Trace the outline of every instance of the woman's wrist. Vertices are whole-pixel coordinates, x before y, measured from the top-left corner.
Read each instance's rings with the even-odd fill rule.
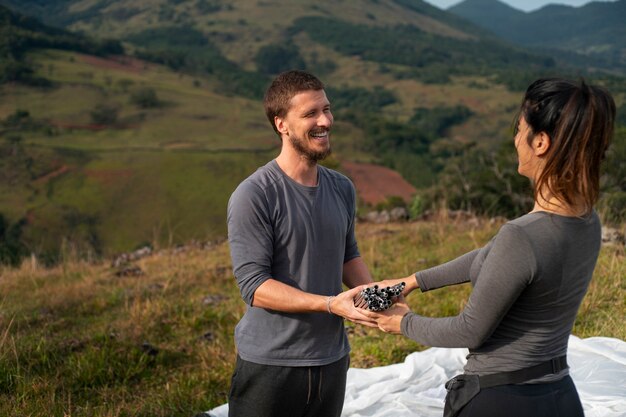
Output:
[[[404,278],[405,286],[406,284],[405,290],[405,294],[407,295],[411,292],[419,288],[419,286],[415,274],[412,274]]]

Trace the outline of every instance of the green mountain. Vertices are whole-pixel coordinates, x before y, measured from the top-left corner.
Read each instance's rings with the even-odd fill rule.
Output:
[[[498,0],[465,0],[447,9],[447,11],[474,23],[479,26],[487,29],[500,36],[510,28],[506,27],[513,21],[522,19],[527,13],[514,8],[503,2]]]
[[[16,9],[46,17],[46,22],[64,26],[57,30],[5,8],[0,28],[4,45],[0,68],[11,62],[28,67],[28,77],[1,79],[0,89],[0,253],[37,254],[53,261],[64,255],[106,256],[147,243],[157,246],[224,237],[226,201],[238,183],[260,165],[275,156],[279,144],[263,114],[259,98],[275,73],[291,67],[307,68],[325,81],[335,117],[333,158],[327,163],[342,171],[342,163],[375,163],[392,168],[424,193],[415,207],[446,200],[450,207],[509,215],[522,211],[525,200],[515,193],[526,184],[516,177],[510,149],[510,127],[523,90],[537,76],[578,74],[579,69],[562,67],[558,60],[508,45],[470,23],[417,0],[398,0],[319,2],[313,6],[300,1],[150,1],[0,1]],[[623,96],[624,79],[615,77],[598,80]],[[121,39],[125,55],[119,43],[105,40],[109,37]],[[399,203],[390,194],[388,204]],[[502,183],[510,191],[502,196]]]
[[[626,18],[626,0],[621,0],[610,2],[592,2],[580,7],[575,7],[560,5],[550,5],[529,13],[521,12],[506,5],[498,0],[466,0],[448,9],[448,11],[468,20],[515,44],[546,50],[550,49],[566,51],[591,57],[596,60],[595,65],[610,68],[626,69],[626,26],[624,22]]]
[[[324,67],[332,64],[320,47],[329,49],[343,56],[359,56],[368,61],[403,65],[416,69],[411,76],[433,81],[445,82],[449,79],[442,76],[441,65],[447,65],[446,74],[484,73],[487,67],[503,68],[522,63],[542,69],[550,60],[504,44],[477,26],[419,0],[360,0],[336,2],[322,1],[312,5],[305,1],[284,0],[261,2],[255,0],[213,1],[206,0],[104,1],[69,0],[56,2],[1,0],[20,12],[38,16],[48,23],[97,36],[112,36],[128,42],[144,56],[180,68],[207,71],[219,74],[237,72],[236,68],[224,62],[222,58],[246,71],[276,72],[299,62],[314,66]],[[254,89],[254,76],[244,73],[249,88]]]

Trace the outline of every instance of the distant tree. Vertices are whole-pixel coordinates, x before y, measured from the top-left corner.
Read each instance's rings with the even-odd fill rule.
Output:
[[[17,81],[21,81],[26,80],[30,78],[34,72],[32,68],[27,64],[23,62],[17,61],[13,59],[3,59],[0,63],[0,84],[3,84],[7,82]]]
[[[447,159],[444,169],[440,174],[437,181],[428,194],[428,200],[434,203],[444,203],[449,209],[461,209],[487,215],[500,215],[508,217],[516,217],[528,211],[532,204],[533,198],[529,181],[517,173],[516,155],[512,143],[507,141],[502,144],[496,151],[488,151],[475,147],[467,149],[460,155]]]
[[[265,75],[259,72],[246,71],[224,57],[219,47],[207,39],[206,35],[195,29],[188,27],[163,27],[148,29],[128,37],[128,41],[142,46],[135,54],[142,59],[166,65],[178,71],[182,70],[197,74],[202,73],[209,74],[219,80],[219,93],[229,95],[235,94],[250,98],[258,99],[262,98],[268,82],[269,81]],[[228,9],[228,4],[223,8]]]
[[[323,75],[327,75],[333,72],[337,69],[338,65],[333,61],[329,59],[320,60],[318,53],[314,50],[310,55],[309,59],[310,65],[311,70],[315,72],[315,74]]]
[[[134,83],[135,82],[131,79],[123,78],[117,81],[117,84],[124,93],[128,92],[129,87],[133,85]]]
[[[118,109],[115,105],[107,103],[98,103],[90,113],[92,123],[100,125],[106,125],[108,126],[113,125],[117,122],[118,114]]]
[[[462,123],[474,114],[469,108],[462,105],[458,105],[453,107],[436,107],[432,109],[426,108],[417,108],[409,122],[423,131],[438,137],[443,136],[448,129],[453,126]]]
[[[26,220],[22,218],[18,221],[14,223],[10,223],[8,219],[0,212],[0,264],[14,266],[19,266],[22,259],[26,256],[28,252],[26,247],[22,241],[22,236],[23,228],[26,224]]]
[[[6,141],[8,142],[10,149],[10,155],[12,156],[16,156],[20,153],[21,149],[21,147],[22,137],[18,135],[7,135],[6,137]]]
[[[162,103],[158,98],[156,92],[153,88],[149,87],[145,87],[137,90],[132,93],[130,99],[131,103],[143,109],[159,107]]]
[[[65,226],[66,238],[74,247],[76,251],[85,253],[91,251],[98,255],[102,255],[102,242],[98,231],[98,227],[101,222],[100,217],[96,214],[82,212],[78,209],[74,207],[64,206],[61,218]]]
[[[601,192],[601,198],[599,202],[599,207],[604,216],[604,220],[609,222],[618,224],[626,222],[626,127],[618,126],[612,142],[607,153],[607,156],[602,166]]]
[[[295,46],[291,44],[286,45],[269,45],[261,48],[255,57],[255,61],[258,71],[265,74],[276,74],[291,69],[305,69],[306,67],[304,60]]]
[[[371,91],[362,87],[346,87],[336,88],[328,87],[327,92],[333,107],[333,110],[337,111],[346,109],[354,111],[355,110],[362,112],[376,112],[385,106],[395,103],[397,99],[392,91],[387,90],[380,86],[375,86]]]
[[[27,124],[31,121],[30,114],[28,110],[16,109],[13,113],[6,117],[2,122],[3,125],[7,127],[11,127],[15,128]]]
[[[201,14],[205,14],[214,13],[220,11],[223,7],[222,2],[218,0],[197,0],[195,6],[195,7]]]
[[[91,52],[98,55],[120,55],[125,53],[124,47],[119,40],[111,39],[102,39],[104,40],[95,41],[95,45],[91,48]]]
[[[621,106],[617,108],[616,117],[616,124],[621,126],[626,127],[626,103],[621,105]]]

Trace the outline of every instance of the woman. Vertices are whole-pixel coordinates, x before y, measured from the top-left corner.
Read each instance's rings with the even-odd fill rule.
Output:
[[[599,195],[599,167],[612,137],[615,112],[614,100],[606,90],[586,84],[559,79],[541,79],[530,85],[522,102],[514,139],[519,159],[518,172],[531,180],[534,188],[534,207],[531,212],[504,225],[489,244],[447,263],[399,280],[387,280],[386,285],[406,281],[405,294],[417,288],[425,291],[470,281],[474,287],[466,306],[458,316],[443,318],[428,318],[412,313],[402,299],[387,311],[380,313],[363,310],[383,331],[402,334],[427,346],[470,348],[464,374],[449,381],[444,415],[465,417],[516,416],[548,417],[561,416],[583,417],[582,405],[570,376],[565,358],[568,340],[579,307],[592,276],[601,244],[601,228],[597,213],[592,209]]]

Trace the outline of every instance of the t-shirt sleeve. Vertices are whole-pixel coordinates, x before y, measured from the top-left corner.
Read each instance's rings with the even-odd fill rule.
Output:
[[[415,276],[420,289],[423,292],[451,285],[464,283],[470,281],[470,268],[480,249],[476,249],[446,263],[421,271],[416,272]]]
[[[347,198],[348,205],[349,225],[346,236],[345,252],[344,257],[344,264],[352,259],[360,256],[360,255],[355,234],[356,212],[356,193],[354,187],[350,181],[346,191],[348,195],[348,200]]]
[[[248,305],[252,305],[254,294],[257,288],[264,282],[271,277],[272,251],[273,245],[273,234],[269,208],[263,192],[258,186],[248,181],[244,181],[235,191],[229,200],[227,212],[228,237],[234,274],[243,299]]]
[[[428,318],[412,313],[407,314],[402,320],[401,326],[403,334],[419,343],[429,346],[444,347],[458,347],[477,348],[491,335],[507,312],[522,292],[532,280],[537,268],[537,263],[528,236],[517,226],[509,224],[503,226],[497,235],[477,277],[475,286],[463,311],[457,316],[441,318]]]

